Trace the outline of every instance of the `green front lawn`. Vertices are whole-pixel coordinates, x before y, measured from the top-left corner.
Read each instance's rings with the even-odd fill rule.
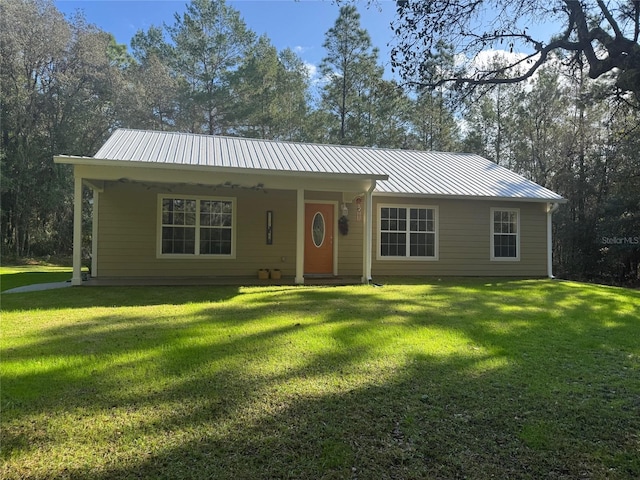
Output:
[[[34,284],[61,282],[71,280],[72,276],[72,268],[63,266],[49,265],[33,264],[28,265],[4,266],[0,267],[0,291],[4,291],[18,287]]]
[[[627,479],[640,477],[640,291],[547,280],[454,279],[397,282],[383,287],[195,287],[76,288],[2,296],[0,478],[116,479],[120,478],[311,479],[416,479],[420,478],[521,479]]]

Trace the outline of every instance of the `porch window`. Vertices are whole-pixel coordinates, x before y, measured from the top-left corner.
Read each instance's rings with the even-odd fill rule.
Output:
[[[384,259],[437,259],[437,207],[429,207],[381,206],[379,210],[379,258]]]
[[[519,225],[519,209],[503,209],[493,208],[491,211],[492,233],[491,240],[491,260],[519,260],[520,250]]]
[[[160,208],[160,220],[159,253],[164,256],[183,255],[197,255],[231,256],[233,253],[234,199],[203,198],[197,197],[167,197],[163,196],[159,198]]]

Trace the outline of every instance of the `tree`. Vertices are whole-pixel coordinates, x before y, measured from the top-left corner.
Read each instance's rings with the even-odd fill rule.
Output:
[[[158,130],[170,130],[175,126],[179,109],[177,93],[180,89],[180,79],[171,69],[172,49],[166,42],[161,28],[153,26],[147,31],[138,31],[132,39],[131,44],[133,55],[136,62],[128,70],[133,95],[130,101],[130,108],[127,126],[134,128],[148,128]]]
[[[72,176],[69,169],[52,163],[53,154],[93,155],[120,113],[123,85],[120,65],[122,50],[114,41],[112,36],[91,26],[80,15],[68,22],[49,0],[3,0],[0,4],[0,99],[2,114],[0,145],[2,161],[2,250],[17,256],[64,251],[70,246],[70,202],[72,190]]]
[[[523,92],[519,85],[496,85],[487,92],[480,98],[470,104],[465,116],[466,133],[463,143],[465,151],[470,151],[486,157],[498,164],[507,168],[517,170],[527,176],[531,177],[531,171],[518,167],[516,157],[526,155],[521,129],[523,118],[518,114],[524,111],[518,107],[523,103]]]
[[[601,101],[598,85],[588,80],[585,72],[579,70],[561,81],[565,84],[562,101],[565,105],[552,114],[553,122],[563,134],[547,140],[555,148],[549,158],[555,158],[554,175],[549,179],[548,186],[568,198],[570,202],[555,214],[558,271],[575,278],[612,282],[624,281],[620,265],[631,258],[625,254],[636,253],[636,262],[633,272],[637,281],[637,259],[640,255],[640,246],[626,245],[621,250],[618,245],[605,245],[601,238],[633,236],[634,227],[640,226],[640,194],[638,188],[638,163],[631,151],[637,147],[638,111],[626,106],[615,105]]]
[[[569,96],[557,69],[547,66],[539,70],[536,80],[529,89],[519,92],[514,100],[515,110],[510,116],[514,121],[508,121],[505,127],[510,130],[509,136],[504,143],[509,143],[511,161],[509,167],[523,173],[532,180],[543,186],[548,186],[551,177],[558,167],[556,162],[567,155],[566,132],[580,124],[567,115],[572,111],[569,107]],[[571,138],[578,138],[578,132]]]
[[[414,110],[413,103],[395,81],[381,80],[376,82],[370,97],[371,112],[368,118],[365,141],[365,145],[382,148],[410,148],[411,117]]]
[[[327,31],[323,45],[327,52],[320,65],[320,72],[327,82],[323,89],[322,96],[323,107],[334,115],[338,121],[336,140],[341,143],[362,144],[361,117],[369,108],[366,104],[368,97],[376,82],[382,79],[382,69],[377,66],[378,51],[372,48],[370,36],[360,25],[360,16],[355,6],[349,5],[340,8],[339,16],[332,28]]]
[[[279,53],[279,61],[281,66],[278,83],[281,94],[278,99],[278,113],[277,120],[280,132],[279,137],[286,140],[295,141],[303,141],[306,127],[310,101],[309,86],[310,81],[308,69],[301,58],[293,51],[287,48]]]
[[[255,35],[247,28],[238,11],[227,5],[224,0],[192,0],[182,17],[176,14],[174,25],[167,28],[174,44],[172,54],[173,68],[185,81],[181,109],[182,127],[190,131],[212,134],[225,132],[226,107],[231,103],[228,96],[228,74],[237,67],[249,47],[253,44]]]
[[[234,131],[242,136],[270,139],[281,139],[292,140],[300,138],[307,109],[308,76],[302,61],[294,52],[288,49],[279,54],[266,36],[262,36],[244,58],[239,68],[231,74],[230,85],[231,95],[235,103],[234,112],[236,126]]]
[[[599,244],[600,255],[598,264],[600,277],[610,277],[612,282],[626,284],[633,283],[638,284],[640,280],[640,243],[638,243],[640,228],[640,157],[637,152],[640,151],[640,114],[638,110],[625,109],[617,114],[615,120],[608,125],[610,132],[603,152],[601,193],[602,197],[596,223],[596,237]],[[606,242],[613,238],[613,243]]]
[[[636,106],[640,106],[640,0],[622,0],[617,2],[560,0],[522,2],[518,0],[399,0],[397,4],[398,20],[393,24],[398,41],[392,51],[391,64],[408,84],[434,87],[447,83],[453,83],[460,87],[502,83],[515,83],[531,77],[555,52],[566,58],[567,64],[588,63],[588,76],[593,79],[610,76],[619,93],[634,93]],[[465,63],[454,74],[431,78],[424,75],[430,60],[437,52],[436,47],[441,40],[456,46],[455,55]],[[479,52],[494,48],[505,49],[514,54],[510,63],[495,69],[477,69],[473,63]],[[527,26],[540,24],[540,19],[560,26],[558,33],[545,38]],[[514,68],[522,71],[513,73]]]
[[[168,63],[171,58],[171,46],[165,41],[163,29],[157,26],[152,26],[146,31],[138,31],[133,37],[131,41],[131,47],[134,58],[141,64],[148,62],[153,56],[164,63]]]
[[[458,128],[451,108],[452,102],[450,89],[443,84],[435,88],[417,88],[417,96],[413,111],[413,130],[417,140],[416,147],[421,149],[445,151],[456,150]],[[436,78],[445,72],[454,70],[454,58],[452,54],[452,47],[441,42],[436,47],[436,53],[425,67],[425,75]]]
[[[132,65],[127,71],[130,84],[128,111],[126,117],[121,118],[121,123],[127,127],[158,130],[173,130],[179,109],[177,93],[180,89],[180,82],[172,74],[170,68],[155,54],[151,54],[143,63]]]

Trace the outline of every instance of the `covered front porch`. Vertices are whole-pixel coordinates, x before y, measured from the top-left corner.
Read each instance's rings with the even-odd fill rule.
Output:
[[[73,164],[75,184],[74,217],[73,285],[259,285],[342,284],[367,283],[371,277],[372,193],[379,175],[319,173],[315,172],[279,172],[251,169],[230,169],[193,166],[147,165],[80,157],[56,157],[55,162]],[[187,201],[203,205],[222,201],[229,204],[229,249],[221,254],[207,253],[202,246],[205,236],[204,213],[199,211],[193,229],[200,228],[193,253],[165,251],[166,230],[188,229],[189,225],[166,225],[166,202]],[[309,261],[319,250],[320,245],[329,245],[331,259],[330,270],[317,272]],[[317,228],[309,212],[314,205],[327,211],[325,230],[315,240],[313,230]],[[91,267],[89,281],[82,282],[83,238],[90,237]],[[258,269],[277,269],[281,271],[281,279],[258,279]],[[346,236],[338,230],[338,220],[345,216],[350,230]],[[91,218],[91,230],[83,230],[83,207],[92,210],[84,212]],[[82,202],[86,192],[91,198],[91,202]]]

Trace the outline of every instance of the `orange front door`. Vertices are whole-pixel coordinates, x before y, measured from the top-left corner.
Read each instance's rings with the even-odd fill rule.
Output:
[[[305,206],[305,241],[304,272],[307,274],[333,274],[333,261],[334,247],[333,243],[334,225],[334,205],[330,204],[315,204],[307,203]]]

